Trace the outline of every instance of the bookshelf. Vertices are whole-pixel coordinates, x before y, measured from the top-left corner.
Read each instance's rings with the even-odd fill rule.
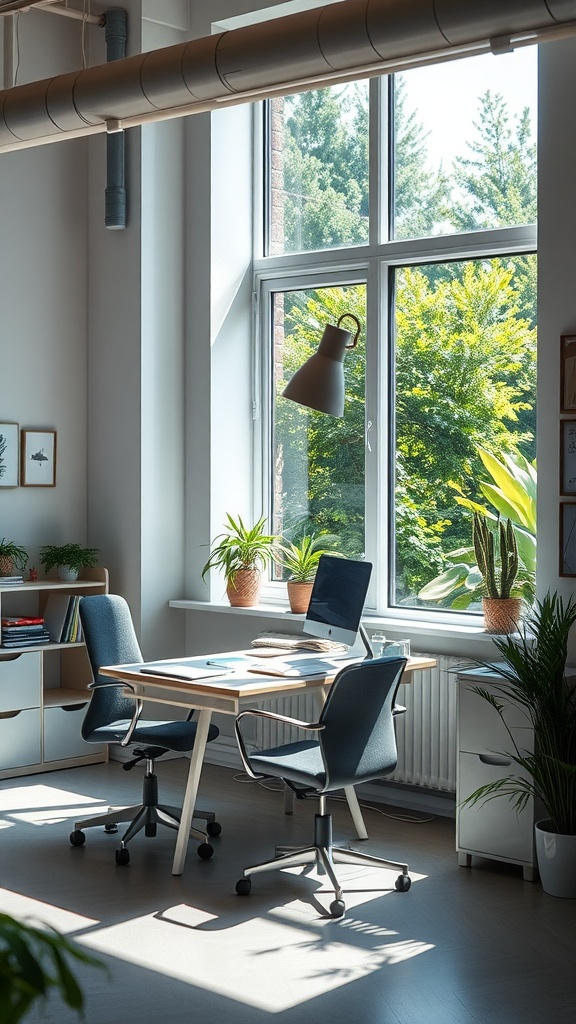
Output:
[[[107,747],[84,743],[81,737],[80,727],[90,695],[89,686],[92,676],[85,645],[81,643],[47,643],[34,646],[0,648],[0,779],[87,764],[107,761]],[[22,616],[43,615],[50,594],[56,592],[81,596],[108,592],[108,571],[104,568],[84,569],[77,582],[65,582],[49,577],[6,587],[0,586],[0,616]]]

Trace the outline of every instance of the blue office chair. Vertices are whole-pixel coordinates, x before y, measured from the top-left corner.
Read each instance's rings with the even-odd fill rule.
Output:
[[[121,596],[107,594],[80,598],[79,609],[84,638],[93,675],[92,694],[81,728],[83,740],[95,743],[142,744],[134,749],[134,758],[122,765],[128,771],[141,761],[146,761],[141,804],[118,809],[76,822],[70,837],[72,846],[83,846],[85,839],[84,828],[103,824],[106,832],[117,832],[118,822],[130,822],[116,851],[116,863],[123,866],[129,863],[130,855],[126,844],[143,828],[147,837],[155,836],[158,823],[178,830],[182,809],[159,803],[157,779],[154,770],[154,761],[169,750],[186,753],[194,747],[197,724],[191,720],[193,712],[183,721],[144,721],[140,718],[143,701],[125,694],[131,685],[99,675],[100,667],[121,664],[135,664],[143,661],[128,605]],[[206,829],[192,828],[203,840],[196,852],[203,859],[209,859],[214,852],[206,837],[220,835],[221,828],[213,813],[195,810],[194,817],[206,821]],[[211,724],[208,735],[209,742],[217,737],[219,730]]]
[[[344,667],[338,674],[332,685],[318,722],[306,723],[260,709],[244,711],[235,719],[236,735],[245,770],[254,779],[280,777],[301,799],[316,794],[320,802],[319,812],[315,816],[314,839],[310,846],[285,853],[288,848],[277,848],[274,859],[245,868],[243,877],[235,884],[238,895],[247,895],[251,890],[251,876],[263,872],[312,864],[329,876],[336,896],[330,906],[330,914],[337,919],[345,913],[343,890],[335,874],[334,864],[347,863],[402,869],[395,883],[396,891],[407,892],[411,884],[407,865],[333,846],[331,816],[327,811],[327,794],[345,787],[381,778],[393,772],[397,763],[394,717],[406,709],[395,705],[395,697],[406,662],[404,658],[387,659],[379,658]],[[315,737],[248,754],[240,723],[247,716],[265,717],[318,733]]]

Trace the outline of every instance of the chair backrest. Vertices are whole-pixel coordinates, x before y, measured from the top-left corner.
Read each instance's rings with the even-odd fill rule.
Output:
[[[129,607],[125,599],[118,595],[107,594],[82,597],[79,603],[79,611],[87,652],[92,670],[95,687],[82,724],[82,736],[87,739],[95,728],[120,720],[130,719],[134,711],[134,701],[121,693],[120,687],[110,687],[112,679],[99,675],[100,667],[107,665],[142,663],[143,659],[135,632]]]
[[[367,660],[344,668],[340,671],[331,687],[320,718],[324,728],[318,735],[327,774],[326,791],[382,777],[395,769],[397,762],[397,751],[393,711],[396,694],[406,662],[405,658]]]

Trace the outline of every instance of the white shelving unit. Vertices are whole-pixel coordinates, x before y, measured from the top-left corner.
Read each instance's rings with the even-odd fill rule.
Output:
[[[86,744],[81,738],[80,727],[90,695],[89,686],[92,676],[85,645],[81,643],[50,643],[36,646],[10,649],[0,647],[0,779],[85,764],[100,763],[108,759],[107,745]],[[81,596],[108,592],[108,571],[103,568],[85,569],[77,582],[65,582],[49,578],[7,587],[0,587],[0,616],[43,614],[50,593],[57,591]]]
[[[508,775],[520,773],[518,766],[501,755],[511,749],[511,740],[494,708],[471,688],[477,685],[494,693],[494,684],[506,687],[506,680],[489,669],[469,669],[458,674],[458,713],[457,717],[458,747],[456,810],[456,845],[459,865],[470,867],[474,856],[521,865],[524,880],[532,881],[538,878],[534,844],[535,802],[530,798],[520,815],[505,796],[463,808],[460,802],[481,786]],[[527,720],[515,705],[509,704],[504,713],[519,749],[533,750],[533,732]],[[497,692],[498,701],[506,707],[506,700]]]

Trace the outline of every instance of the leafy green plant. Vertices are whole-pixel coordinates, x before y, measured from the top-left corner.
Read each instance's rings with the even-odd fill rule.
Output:
[[[223,572],[227,583],[234,585],[234,578],[239,571],[246,569],[259,569],[272,559],[277,536],[264,533],[265,516],[261,517],[252,527],[247,527],[239,514],[235,520],[228,512],[226,518],[227,528],[212,541],[210,556],[202,569],[202,579],[213,568],[218,568]]]
[[[53,567],[64,566],[71,570],[80,570],[85,567],[93,567],[97,565],[100,552],[97,548],[87,548],[75,543],[70,543],[61,546],[45,545],[40,550],[40,561],[47,575]]]
[[[486,595],[491,598],[507,599],[511,597],[512,590],[518,571],[518,551],[515,535],[510,519],[504,524],[500,519],[498,523],[499,560],[496,556],[496,540],[494,532],[489,528],[485,517],[475,511],[473,519],[473,543],[478,567],[483,579]]]
[[[287,571],[289,582],[310,582],[314,580],[319,561],[322,554],[339,555],[339,551],[331,550],[331,546],[337,542],[338,538],[334,535],[326,533],[303,535],[300,540],[289,542],[284,542],[278,546],[279,556],[278,560],[283,569]]]
[[[23,547],[3,538],[0,541],[0,559],[11,559],[14,564],[18,569],[23,570],[27,564],[28,558],[27,552]]]
[[[506,684],[494,685],[493,692],[474,686],[474,691],[491,705],[502,721],[510,740],[510,749],[501,753],[523,771],[502,777],[477,789],[464,800],[462,804],[473,804],[498,797],[507,797],[519,812],[524,808],[529,798],[533,797],[542,804],[553,825],[553,830],[561,834],[576,835],[576,689],[565,675],[569,633],[576,620],[576,600],[572,597],[565,603],[558,595],[548,593],[542,601],[537,601],[532,613],[525,621],[520,633],[493,638],[493,642],[504,662],[488,666],[506,679]],[[506,718],[506,704],[514,706],[524,714],[533,731],[534,752],[520,748]]]
[[[530,606],[534,598],[536,570],[536,497],[537,477],[535,465],[531,463],[518,451],[513,454],[503,454],[499,459],[484,449],[479,448],[479,455],[491,479],[479,481],[479,489],[493,508],[486,507],[468,498],[458,489],[457,503],[484,518],[487,524],[492,521],[497,524],[501,519],[510,519],[518,553],[518,568],[511,596],[523,597]],[[421,600],[437,602],[442,606],[462,610],[479,601],[487,592],[482,571],[476,561],[476,552],[473,546],[450,551],[447,556],[448,564],[440,574],[420,589],[418,596]]]
[[[80,949],[60,933],[52,929],[36,927],[18,920],[6,914],[0,914],[0,1020],[5,1024],[16,1024],[24,1018],[37,1000],[46,999],[51,991],[56,991],[71,1009],[82,1015],[84,1006],[84,999],[81,989],[66,960],[102,968],[102,963]]]

